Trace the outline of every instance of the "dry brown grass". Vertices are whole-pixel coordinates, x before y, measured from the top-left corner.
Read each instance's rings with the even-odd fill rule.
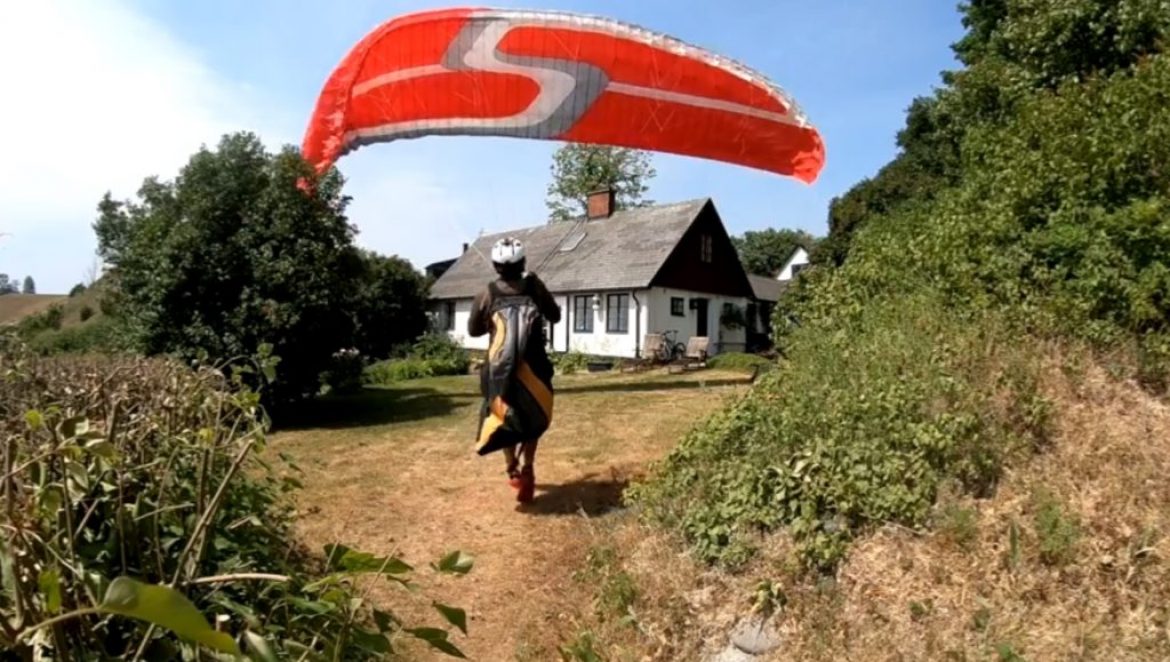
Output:
[[[890,526],[857,543],[835,578],[819,581],[793,575],[784,536],[774,536],[764,547],[767,553],[735,577],[706,571],[678,554],[679,544],[628,522],[609,533],[608,543],[623,550],[620,566],[639,588],[638,628],[623,628],[588,619],[579,626],[602,638],[608,659],[696,660],[723,647],[732,624],[748,611],[755,586],[759,580],[775,580],[789,601],[775,618],[787,641],[771,660],[1170,660],[1170,540],[1170,408],[1131,385],[1115,382],[1098,367],[1075,371],[1053,367],[1043,388],[1055,404],[1053,445],[1044,453],[1011,469],[993,497],[983,500],[943,498],[937,528],[925,535]],[[1078,530],[1080,535],[1060,537],[1061,530]],[[1019,532],[1013,548],[1011,527]]]
[[[0,296],[0,325],[15,323],[29,316],[46,310],[55,303],[64,303],[68,297],[55,295],[23,294],[10,294]]]
[[[537,501],[519,509],[504,477],[502,456],[477,457],[472,449],[479,400],[474,377],[421,380],[305,413],[307,421],[273,436],[272,450],[290,453],[305,470],[300,533],[315,548],[335,540],[374,553],[396,553],[420,567],[449,550],[458,548],[477,557],[475,568],[467,577],[436,577],[420,572],[421,598],[385,586],[375,589],[371,597],[417,624],[438,624],[428,600],[432,598],[468,609],[470,636],[453,638],[471,659],[490,661],[514,659],[556,660],[555,647],[578,631],[580,605],[588,605],[594,587],[572,578],[614,518],[621,518],[620,494],[629,480],[675,445],[689,427],[720,406],[724,397],[747,387],[740,373],[707,371],[681,375],[579,375],[558,377],[553,427],[543,441],[537,464]],[[427,652],[411,646],[408,659],[432,659]]]

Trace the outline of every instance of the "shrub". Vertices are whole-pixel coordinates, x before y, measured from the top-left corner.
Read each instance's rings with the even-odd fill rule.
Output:
[[[360,390],[363,382],[364,359],[357,349],[350,348],[339,350],[333,354],[332,361],[326,371],[322,374],[321,379],[323,390],[328,393],[343,394],[349,394]]]
[[[72,298],[78,296],[86,291],[87,289],[86,285],[82,283],[78,283],[70,289],[68,296]]]
[[[726,352],[717,355],[708,360],[707,365],[713,369],[734,370],[742,370],[749,371],[758,368],[771,368],[775,366],[775,361],[769,359],[759,355],[734,352]]]
[[[83,305],[79,311],[79,317],[82,322],[88,321],[92,317],[94,313],[93,308],[88,305]]]
[[[0,430],[5,438],[3,489],[8,513],[0,530],[0,566],[4,571],[4,591],[0,592],[0,644],[18,659],[58,659],[67,651],[71,660],[130,659],[139,650],[148,659],[196,659],[190,641],[146,624],[174,614],[175,607],[136,608],[133,595],[146,591],[169,594],[160,584],[170,584],[206,616],[226,618],[217,636],[199,615],[187,619],[186,637],[199,632],[222,652],[242,647],[257,659],[295,659],[303,656],[361,660],[380,659],[393,637],[412,634],[389,614],[363,607],[354,586],[356,573],[384,572],[404,581],[410,568],[397,559],[381,559],[337,545],[326,548],[327,558],[317,558],[293,543],[293,509],[287,493],[296,487],[296,467],[286,464],[282,475],[255,455],[263,447],[266,424],[255,393],[239,387],[240,379],[209,367],[194,371],[174,361],[124,357],[35,357],[8,335],[0,338]],[[457,554],[440,562],[439,569],[465,573],[471,562]],[[113,593],[123,596],[115,612],[131,618],[107,618]],[[445,632],[438,630],[421,633],[449,650]]]
[[[110,353],[128,351],[131,347],[126,337],[125,330],[117,320],[107,317],[103,317],[88,324],[41,332],[29,341],[29,346],[39,354],[48,355],[75,353],[81,354],[90,353]]]
[[[428,334],[421,337],[409,350],[405,350],[405,357],[374,363],[364,370],[362,378],[363,383],[374,386],[387,385],[397,382],[435,376],[458,375],[467,374],[470,366],[469,353],[444,334]]]
[[[586,370],[589,362],[588,358],[585,354],[575,351],[565,353],[555,354],[551,357],[555,369],[562,374],[571,374]]]
[[[53,304],[45,310],[26,317],[18,323],[17,328],[24,338],[30,338],[41,332],[61,329],[65,309],[59,304]]]
[[[1035,382],[1033,360],[1025,351],[1011,349],[1017,340],[991,318],[977,321],[949,315],[936,298],[921,296],[873,303],[831,334],[807,326],[795,332],[788,360],[763,377],[758,388],[692,431],[657,469],[652,481],[634,486],[629,498],[645,505],[652,519],[681,528],[703,558],[734,565],[747,557],[751,532],[783,527],[792,533],[807,567],[830,569],[844,556],[849,540],[877,523],[891,521],[914,527],[926,525],[941,484],[953,481],[970,493],[985,494],[997,482],[1004,460],[1039,445],[1045,433],[1046,411]]]

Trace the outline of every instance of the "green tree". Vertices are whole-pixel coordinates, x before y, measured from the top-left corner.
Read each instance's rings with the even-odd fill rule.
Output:
[[[78,283],[69,291],[69,297],[74,297],[78,296],[86,291],[86,287],[84,283]]]
[[[23,294],[36,294],[36,288],[34,279],[30,276],[26,276],[23,282],[22,291]]]
[[[607,186],[615,192],[615,206],[620,209],[647,205],[653,202],[642,197],[649,191],[648,182],[657,175],[648,152],[611,146],[569,143],[555,151],[551,167],[552,181],[548,187],[546,203],[553,220],[565,220],[585,215],[588,193]]]
[[[811,234],[802,230],[768,228],[761,231],[746,231],[743,236],[734,236],[732,240],[739,254],[741,262],[748,273],[773,276],[778,273],[797,247],[802,247],[807,251],[812,251],[817,241]]]
[[[17,287],[15,283],[15,279],[11,279],[7,274],[0,273],[0,295],[15,293],[18,291]]]
[[[204,148],[192,156],[172,183],[153,177],[144,180],[136,201],[116,202],[107,194],[101,202],[95,228],[100,253],[115,273],[116,308],[134,334],[135,345],[148,354],[171,353],[190,359],[220,360],[257,355],[267,345],[281,360],[269,395],[278,402],[309,396],[317,390],[318,377],[336,350],[349,345],[355,328],[350,305],[363,270],[361,257],[352,244],[353,231],[343,213],[349,199],[341,194],[342,180],[335,170],[320,179],[312,196],[298,188],[298,181],[313,174],[311,168],[291,146],[275,154],[268,153],[254,134],[225,135],[215,150]]]
[[[427,324],[425,309],[427,284],[423,276],[406,260],[396,256],[387,257],[363,250],[362,255],[362,271],[354,292],[353,312],[355,323],[355,347],[368,357],[389,358],[392,348],[414,341],[425,332]]]

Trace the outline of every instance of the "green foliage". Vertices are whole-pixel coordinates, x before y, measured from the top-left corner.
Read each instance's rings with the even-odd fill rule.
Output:
[[[30,338],[42,332],[57,330],[61,328],[64,317],[64,307],[59,304],[54,304],[45,310],[26,317],[19,322],[17,327],[23,338]]]
[[[24,294],[36,294],[36,288],[34,279],[30,276],[26,276],[23,281],[21,292]]]
[[[750,371],[759,368],[774,368],[776,362],[761,355],[733,352],[725,352],[716,355],[707,361],[707,366],[713,369]]]
[[[621,567],[620,560],[615,549],[609,546],[591,548],[587,554],[585,567],[574,574],[574,579],[597,587],[594,599],[594,613],[602,623],[610,619],[629,619],[633,605],[638,598],[639,592],[632,576]]]
[[[86,291],[87,287],[84,283],[77,283],[69,292],[68,296],[72,298],[78,296],[82,294]]]
[[[1165,388],[1170,360],[1170,188],[1170,58],[1159,51],[1170,32],[1170,14],[1163,0],[983,0],[964,5],[968,35],[955,47],[968,68],[944,75],[945,88],[911,104],[896,160],[831,205],[829,237],[818,246],[813,260],[837,267],[812,270],[785,293],[773,316],[776,346],[786,359],[748,395],[692,432],[649,481],[632,492],[652,517],[681,529],[704,558],[735,564],[749,554],[752,533],[785,528],[793,535],[806,566],[831,569],[857,534],[882,521],[924,527],[942,485],[958,484],[960,494],[986,494],[1012,456],[1043,447],[1048,435],[1048,404],[1039,392],[1038,339],[1054,337],[1133,356],[1133,374],[1152,388]],[[1075,548],[1076,522],[1052,506],[1038,506],[1036,527],[1044,560],[1057,564]],[[959,542],[974,536],[973,522],[956,510],[941,522]],[[1012,522],[1007,532],[1006,563],[1018,566],[1022,548],[1019,526]]]
[[[778,274],[795,250],[799,247],[811,252],[816,244],[816,239],[806,231],[800,230],[769,228],[761,231],[746,231],[743,236],[733,236],[732,240],[737,250],[743,267],[751,274],[774,276]]]
[[[0,295],[19,293],[19,286],[16,278],[10,278],[8,274],[0,273]]]
[[[1071,561],[1075,556],[1077,543],[1080,536],[1080,524],[1075,516],[1065,512],[1060,503],[1051,493],[1041,490],[1034,497],[1034,524],[1038,542],[1040,558],[1047,565],[1062,565]]]
[[[421,337],[402,357],[374,363],[365,368],[362,375],[362,383],[372,386],[383,386],[402,381],[438,376],[467,374],[470,366],[470,360],[467,352],[444,333],[431,333]]]
[[[635,486],[629,493],[656,520],[680,528],[703,558],[732,565],[744,560],[752,532],[783,527],[793,535],[807,567],[830,569],[845,555],[848,541],[874,524],[891,521],[914,527],[926,525],[941,484],[954,482],[970,493],[985,494],[997,482],[1004,459],[1040,444],[1045,430],[1044,408],[1034,380],[1032,359],[993,318],[964,319],[947,312],[935,297],[919,296],[873,302],[845,320],[833,317],[833,331],[808,324],[794,332],[788,359],[762,378],[759,387],[691,432],[657,469],[653,481]]]
[[[0,337],[0,426],[4,441],[5,526],[0,529],[0,567],[5,575],[0,596],[0,645],[20,659],[57,659],[67,650],[71,659],[195,659],[196,642],[224,652],[241,648],[254,659],[380,660],[398,638],[412,636],[452,655],[462,655],[439,628],[408,628],[391,613],[371,608],[357,590],[356,581],[372,574],[413,591],[410,566],[393,557],[379,557],[334,544],[319,558],[294,544],[292,491],[299,469],[285,461],[280,468],[258,458],[267,426],[256,394],[243,386],[237,371],[207,367],[194,371],[174,361],[138,358],[40,358],[26,351],[10,333]],[[462,575],[471,569],[472,559],[456,551],[434,566],[437,572]],[[437,614],[462,630],[467,626],[460,609],[435,604]]]
[[[332,360],[326,371],[321,376],[321,382],[326,392],[337,394],[350,394],[360,390],[363,382],[363,373],[365,366],[365,361],[358,349],[348,348],[334,353]]]
[[[575,143],[567,143],[555,152],[550,168],[552,180],[548,187],[546,203],[553,220],[565,220],[586,215],[588,194],[606,186],[615,192],[615,207],[619,209],[647,205],[653,202],[642,198],[649,189],[648,182],[656,175],[649,152],[612,146]]]
[[[588,356],[578,351],[567,352],[554,354],[550,357],[557,372],[561,374],[572,374],[586,370],[588,366]]]
[[[88,305],[83,305],[79,310],[79,318],[81,322],[85,322],[89,320],[94,314],[93,308]]]
[[[978,513],[975,509],[962,507],[954,504],[947,504],[940,513],[939,521],[936,526],[945,537],[961,548],[967,549],[978,540]]]
[[[29,341],[29,347],[41,355],[49,355],[73,353],[83,354],[90,353],[112,353],[128,351],[133,348],[127,344],[125,327],[115,318],[103,317],[85,324],[40,332]]]
[[[145,180],[135,202],[116,202],[107,195],[99,205],[100,216],[95,225],[101,255],[117,271],[109,304],[127,320],[135,346],[147,354],[173,354],[187,359],[216,361],[256,356],[261,346],[270,346],[281,361],[265,397],[277,405],[316,394],[320,377],[338,349],[354,346],[355,338],[377,351],[400,337],[408,339],[421,328],[420,278],[409,274],[400,260],[363,255],[352,245],[353,231],[343,214],[349,199],[341,194],[342,179],[332,170],[319,180],[293,147],[269,154],[254,135],[243,133],[225,136],[214,150],[203,148],[191,158],[174,181]],[[316,182],[312,195],[297,186],[303,178]]]
[[[354,347],[366,356],[380,359],[389,358],[394,347],[415,341],[427,328],[426,307],[426,285],[424,277],[402,258],[382,256],[362,250],[362,270],[355,288],[352,311],[355,321]]]

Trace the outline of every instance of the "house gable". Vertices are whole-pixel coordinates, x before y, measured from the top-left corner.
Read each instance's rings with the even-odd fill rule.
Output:
[[[660,268],[651,282],[652,286],[679,289],[714,295],[749,298],[753,296],[753,290],[734,246],[712,202],[708,200]]]

